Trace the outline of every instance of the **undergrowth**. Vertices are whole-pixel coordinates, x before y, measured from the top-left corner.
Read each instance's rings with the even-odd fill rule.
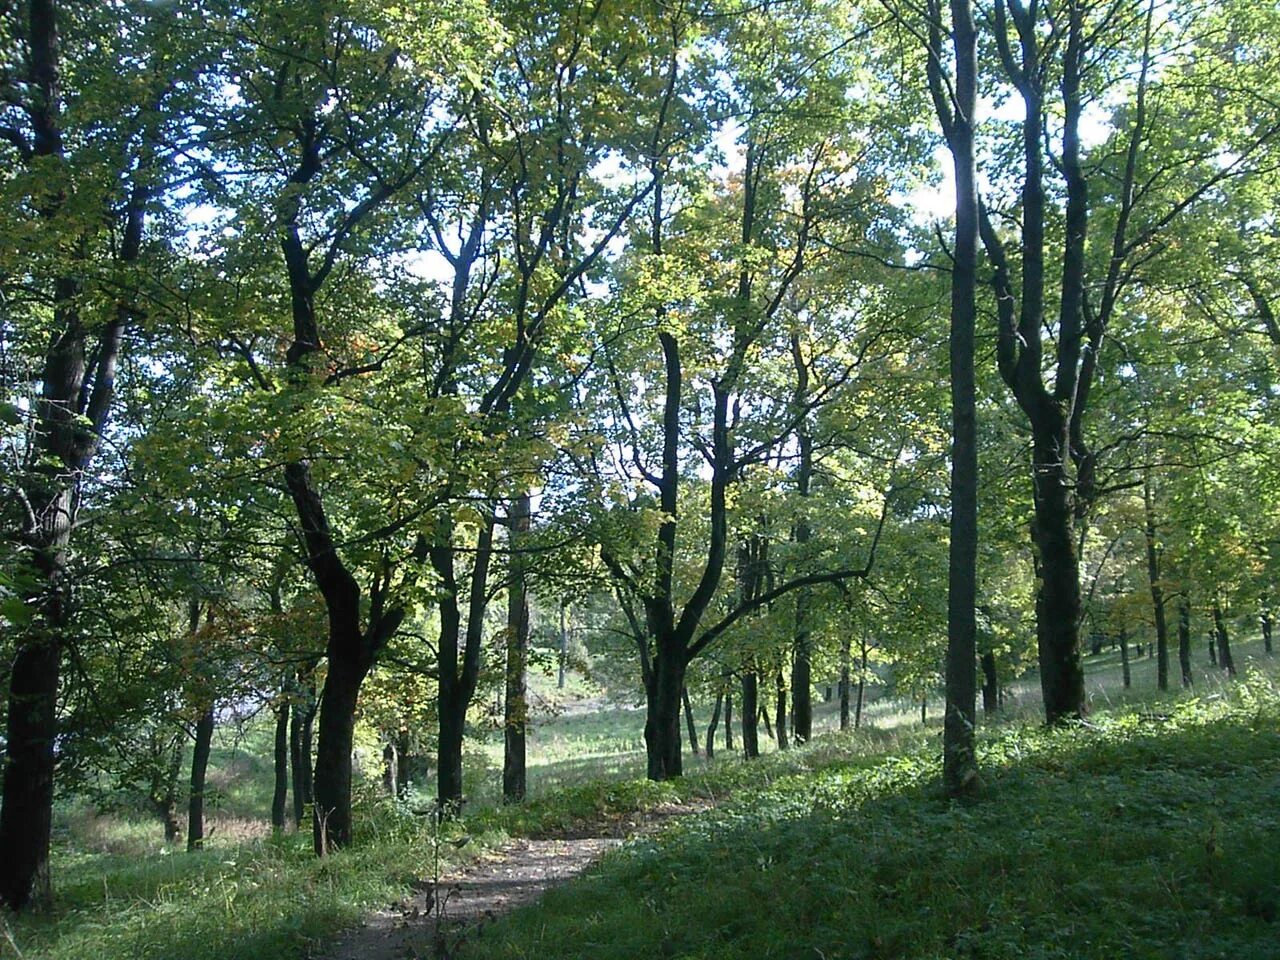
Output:
[[[660,836],[633,841],[592,875],[549,893],[539,907],[517,912],[491,928],[467,957],[501,958],[787,958],[910,958],[916,960],[1059,958],[1275,958],[1280,948],[1280,700],[1271,682],[1257,675],[1220,699],[1186,701],[1157,712],[1130,710],[1062,731],[1031,725],[993,730],[981,744],[984,790],[974,803],[955,803],[940,797],[936,743],[877,761],[837,761],[742,791],[713,811],[682,821]]]

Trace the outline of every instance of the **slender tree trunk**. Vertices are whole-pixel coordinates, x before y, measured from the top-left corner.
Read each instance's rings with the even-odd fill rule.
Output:
[[[787,693],[786,684],[783,672],[779,670],[776,677],[776,721],[775,725],[776,737],[779,750],[787,750],[789,746],[787,731]]]
[[[561,602],[559,612],[559,649],[558,680],[557,687],[561,690],[565,689],[569,638],[566,622],[566,612],[567,604]]]
[[[852,674],[851,667],[851,642],[849,634],[845,631],[842,643],[839,688],[839,706],[840,728],[843,732],[850,728],[850,703]]]
[[[1179,651],[1179,659],[1182,687],[1190,688],[1194,681],[1191,659],[1191,632],[1190,628],[1191,614],[1191,607],[1189,599],[1184,595],[1179,598],[1179,625],[1178,629]]]
[[[812,734],[812,680],[811,671],[812,641],[809,612],[810,604],[810,590],[804,589],[797,592],[795,604],[794,644],[791,676],[792,706],[794,737],[797,743],[807,743]],[[813,440],[802,418],[802,425],[797,431],[798,458],[796,477],[796,485],[803,510],[811,491],[813,466]],[[796,406],[802,409],[809,396],[809,364],[799,332],[791,337],[792,354],[797,377]],[[807,517],[802,515],[794,528],[794,540],[802,552],[811,540],[812,531]]]
[[[708,760],[714,759],[714,741],[720,718],[724,695],[722,690],[718,690],[716,696],[712,714],[706,733],[706,755]]]
[[[187,850],[194,851],[202,849],[205,835],[204,810],[207,771],[215,725],[215,706],[211,702],[201,714],[196,726],[191,769],[188,808]]]
[[[1271,610],[1268,608],[1264,608],[1261,614],[1260,619],[1262,634],[1264,645],[1264,652],[1268,655],[1273,654],[1273,619]]]
[[[400,771],[399,756],[396,744],[393,740],[389,739],[385,742],[382,753],[383,767],[383,792],[386,797],[394,799],[399,795],[400,777]]]
[[[292,777],[293,814],[295,827],[300,829],[305,815],[305,794],[302,784],[302,774],[303,760],[301,731],[303,707],[295,701],[291,708],[291,716],[289,738],[290,761]],[[305,762],[309,765],[311,757],[307,757]]]
[[[151,793],[152,804],[163,824],[165,843],[176,843],[181,834],[181,827],[178,816],[178,782],[180,777],[185,736],[174,738],[168,748],[169,757],[158,782],[153,783]]]
[[[1131,676],[1127,629],[1122,627],[1119,634],[1119,645],[1120,649],[1122,666],[1123,686],[1126,690],[1131,687]]]
[[[274,784],[271,817],[272,827],[277,830],[283,830],[285,826],[288,797],[290,752],[289,733],[289,719],[290,711],[288,701],[283,699],[275,710],[274,765]]]
[[[952,103],[940,97],[936,105],[945,126],[956,177],[956,238],[951,279],[950,371],[952,418],[948,608],[948,642],[946,660],[943,747],[943,776],[945,791],[952,797],[972,792],[978,781],[975,746],[976,708],[976,595],[978,466],[976,432],[976,381],[974,365],[976,306],[978,215],[974,137],[977,80],[976,39],[970,0],[951,0],[952,34],[956,56]],[[930,70],[940,72],[937,58],[930,58]]]
[[[1163,589],[1160,579],[1160,554],[1156,536],[1156,524],[1152,491],[1149,476],[1144,479],[1145,544],[1149,587],[1152,600],[1156,633],[1157,679],[1158,690],[1168,691],[1169,654],[1168,633]]]
[[[411,746],[410,734],[407,726],[402,726],[397,733],[396,742],[396,750],[398,765],[397,797],[402,800],[407,800],[410,792],[410,776],[411,762],[414,756]]]
[[[1226,671],[1230,677],[1236,677],[1236,669],[1230,647],[1230,642],[1227,628],[1220,602],[1215,598],[1213,605],[1213,618],[1218,644],[1218,652],[1219,666]]]
[[[503,797],[506,802],[522,802],[526,794],[526,734],[528,717],[526,680],[529,634],[529,608],[526,577],[526,558],[521,552],[531,524],[531,498],[526,490],[513,501],[509,518],[510,556],[509,565],[506,675],[506,697],[504,719]]]
[[[759,715],[757,674],[751,669],[742,674],[742,710],[741,731],[745,758],[751,759],[759,757],[758,728],[758,719]]]
[[[984,678],[982,688],[983,710],[984,715],[990,717],[997,712],[999,704],[999,686],[996,660],[994,652],[988,651],[982,654],[980,661]]]
[[[758,714],[763,724],[766,738],[770,740],[774,739],[775,734],[767,703],[758,705]]]
[[[920,700],[920,721],[922,725],[927,724],[927,693],[922,692]]]
[[[731,688],[725,692],[724,707],[725,739],[725,747],[727,751],[732,752],[734,748],[732,725],[733,707],[733,696]]]
[[[695,722],[690,697],[686,686],[682,691],[682,699],[691,752],[696,756],[699,754],[699,747],[697,735],[697,730]]]

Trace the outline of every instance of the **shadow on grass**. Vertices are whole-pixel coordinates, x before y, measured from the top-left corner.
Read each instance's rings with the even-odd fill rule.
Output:
[[[633,843],[589,877],[549,893],[541,904],[496,923],[465,955],[472,958],[804,958],[1137,958],[1280,957],[1280,822],[1280,713],[1274,705],[1213,707],[1165,721],[1122,718],[1096,730],[1044,731],[1031,727],[1003,732],[985,748],[985,793],[976,803],[955,805],[937,796],[935,763],[918,757],[892,758],[870,768],[836,767],[805,777],[790,777],[674,827],[660,838]]]

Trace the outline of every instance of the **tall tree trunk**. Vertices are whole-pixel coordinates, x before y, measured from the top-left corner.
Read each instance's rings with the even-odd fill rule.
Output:
[[[526,677],[529,635],[529,609],[526,572],[527,562],[522,550],[531,525],[531,498],[527,491],[517,496],[512,504],[509,520],[510,556],[509,565],[507,640],[505,685],[503,795],[505,802],[522,802],[526,794],[526,731],[528,718]]]
[[[938,92],[935,103],[953,159],[956,183],[956,238],[951,279],[950,330],[950,382],[952,426],[950,494],[951,506],[948,595],[948,642],[946,659],[943,749],[943,779],[946,792],[953,797],[970,792],[978,784],[975,744],[976,711],[976,596],[978,463],[976,437],[976,382],[974,366],[978,227],[978,201],[974,144],[977,75],[976,38],[970,0],[951,0],[952,37],[955,51],[955,72],[950,101]],[[928,59],[933,91],[942,87],[940,28],[931,25],[935,55]]]
[[[812,640],[810,625],[810,590],[803,589],[797,592],[795,604],[794,643],[791,678],[794,737],[797,743],[807,743],[812,734],[812,678],[811,674]],[[811,490],[813,469],[813,441],[803,417],[796,433],[799,458],[796,473],[796,485],[803,511]],[[797,407],[802,410],[809,397],[809,363],[804,351],[804,344],[798,332],[792,335],[791,345],[797,380],[795,395]],[[811,540],[812,531],[807,516],[802,515],[795,525],[794,540],[802,552]]]
[[[1145,540],[1148,578],[1153,607],[1156,634],[1157,684],[1159,690],[1168,691],[1169,653],[1168,634],[1163,589],[1160,579],[1160,554],[1156,537],[1156,522],[1151,484],[1149,475],[1144,478],[1143,492],[1144,496]]]
[[[1187,688],[1192,687],[1194,680],[1191,659],[1191,606],[1188,597],[1184,594],[1179,597],[1179,625],[1178,629],[1179,651],[1179,659],[1182,687]]]
[[[275,709],[274,766],[274,784],[271,814],[271,821],[274,829],[281,830],[285,827],[288,797],[290,752],[289,731],[290,708],[287,699],[283,699]]]
[[[1122,627],[1119,634],[1119,643],[1122,667],[1123,687],[1128,690],[1131,686],[1131,675],[1128,642],[1127,629]]]
[[[999,704],[999,685],[996,660],[994,652],[988,651],[982,654],[980,661],[983,675],[982,694],[984,715],[989,717],[994,715],[998,710]]]
[[[1264,608],[1260,616],[1260,620],[1265,653],[1270,656],[1273,652],[1273,617],[1270,608]]]
[[[694,718],[691,701],[687,687],[682,690],[682,699],[691,752],[697,757],[699,749],[696,724]]]
[[[787,731],[787,689],[783,672],[779,670],[776,676],[776,714],[775,733],[779,750],[786,751],[789,747]]]
[[[1230,647],[1230,642],[1227,628],[1220,601],[1215,598],[1212,609],[1214,625],[1218,643],[1218,654],[1219,666],[1226,671],[1230,677],[1236,677],[1236,669]]]
[[[205,835],[204,813],[207,772],[215,724],[215,706],[211,702],[202,713],[196,725],[189,788],[188,813],[187,850],[194,851],[202,849]]]
[[[839,689],[839,707],[840,727],[842,731],[848,730],[850,726],[850,705],[852,674],[851,665],[851,640],[847,631],[843,635],[842,644]]]
[[[746,670],[742,676],[742,709],[741,731],[745,758],[751,759],[759,757],[758,728],[759,707],[758,700],[758,679],[754,670]]]

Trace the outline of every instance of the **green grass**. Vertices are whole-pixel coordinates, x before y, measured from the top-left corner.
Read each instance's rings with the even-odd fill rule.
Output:
[[[984,792],[975,803],[951,803],[937,793],[936,742],[883,759],[845,758],[744,791],[715,810],[683,821],[662,836],[632,843],[590,876],[550,893],[542,904],[497,922],[466,956],[476,958],[796,958],[1143,958],[1280,958],[1280,699],[1270,681],[1258,674],[1229,697],[1183,703],[1160,715],[1122,709],[1090,726],[1051,732],[1030,724],[988,732],[983,743]]]
[[[1235,686],[1204,665],[1195,706],[1179,705],[1180,692],[1154,696],[1154,661],[1133,662],[1134,689],[1120,691],[1118,660],[1105,654],[1088,662],[1091,696],[1103,730],[1045,734],[1033,720],[1038,691],[1033,680],[1015,691],[1012,722],[983,730],[986,793],[973,807],[951,807],[935,797],[937,726],[918,724],[918,706],[884,697],[867,705],[877,727],[824,735],[803,750],[772,752],[751,763],[719,753],[715,763],[690,759],[683,780],[658,785],[643,780],[642,712],[623,708],[564,714],[540,722],[531,739],[531,802],[515,808],[497,806],[494,743],[470,744],[471,802],[465,827],[474,841],[450,858],[467,857],[512,835],[543,835],[698,797],[719,801],[716,812],[694,818],[661,844],[635,843],[595,878],[552,895],[546,911],[513,918],[496,927],[479,956],[1005,957],[1022,956],[1268,956],[1257,919],[1280,944],[1280,928],[1264,920],[1273,911],[1278,777],[1275,697],[1259,679]],[[58,909],[14,920],[11,934],[24,956],[55,960],[299,958],[371,909],[396,900],[429,871],[434,840],[428,819],[366,795],[358,808],[359,845],[322,863],[311,856],[307,836],[270,837],[261,819],[270,785],[263,728],[220,740],[214,754],[221,785],[212,848],[197,856],[164,849],[155,819],[93,818],[83,809],[65,812],[54,862]],[[1144,954],[1114,931],[1168,925],[1161,948]],[[1275,668],[1256,642],[1237,644],[1237,662]],[[819,730],[835,726],[838,704],[818,704]],[[1071,932],[1066,952],[1052,953],[1052,930]],[[1133,720],[1135,712],[1175,715],[1169,723]],[[1181,936],[1211,945],[1174,949]],[[573,905],[589,893],[585,915]],[[15,955],[0,937],[0,957]]]

